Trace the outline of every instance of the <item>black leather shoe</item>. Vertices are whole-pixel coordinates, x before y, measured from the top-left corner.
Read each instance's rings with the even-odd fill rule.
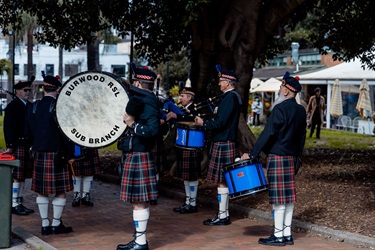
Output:
[[[134,240],[125,245],[121,244],[117,246],[117,250],[147,250],[149,249],[147,240],[146,243],[147,244],[141,245],[137,244]]]
[[[258,241],[259,244],[275,246],[285,246],[286,244],[284,238],[285,237],[276,237],[272,234],[270,237],[266,238],[260,238]]]
[[[17,205],[16,207],[12,207],[12,214],[21,215],[26,215],[30,214],[26,212],[24,208],[21,204]]]
[[[51,233],[54,234],[64,234],[69,233],[73,231],[72,227],[65,227],[62,222],[61,222],[59,226],[51,226]]]
[[[81,198],[79,192],[75,192],[75,194],[74,198],[72,202],[72,206],[75,207],[76,207],[80,206],[81,202]]]
[[[17,205],[23,208],[25,212],[29,213],[27,214],[34,213],[34,210],[32,209],[26,208],[23,204],[19,204],[21,205]]]
[[[180,213],[182,214],[197,213],[198,211],[198,210],[197,206],[187,205],[185,207],[181,209]]]
[[[47,227],[42,227],[41,230],[42,235],[50,235],[51,233],[51,226],[45,226]]]
[[[294,245],[294,242],[292,236],[291,235],[289,236],[284,236],[284,240],[286,245]]]
[[[182,205],[176,208],[173,208],[173,211],[176,212],[181,212],[181,209],[182,211],[185,207],[190,206],[188,204],[184,203]]]
[[[90,200],[90,197],[88,193],[87,192],[81,200],[81,202],[83,205],[90,206],[94,206],[93,202]]]
[[[231,223],[230,218],[228,215],[226,218],[222,219],[219,218],[218,215],[216,217],[212,219],[208,219],[203,222],[204,225],[212,226],[221,225],[230,225]]]

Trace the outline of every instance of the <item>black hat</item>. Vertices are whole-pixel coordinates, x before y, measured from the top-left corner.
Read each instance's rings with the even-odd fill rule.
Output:
[[[126,107],[126,112],[131,115],[134,116],[138,114],[142,113],[143,109],[143,99],[141,97],[137,96],[132,96],[134,97],[131,97]]]
[[[218,71],[218,75],[220,78],[224,78],[228,80],[238,82],[238,77],[233,71],[227,70],[222,70],[220,65],[216,65],[216,70]]]
[[[300,78],[298,76],[294,77],[290,76],[290,73],[288,72],[286,72],[283,77],[283,79],[282,83],[286,88],[295,93],[296,93],[300,92],[302,88],[300,82],[299,84],[299,80]]]
[[[142,68],[136,68],[134,61],[133,63],[132,61],[131,65],[133,72],[133,78],[140,81],[147,83],[154,83],[154,82],[156,78],[157,77],[155,73],[150,70],[149,69],[146,65]]]
[[[195,92],[194,92],[193,88],[189,87],[185,87],[179,90],[179,94],[189,94],[193,96],[195,96]]]
[[[32,83],[35,79],[35,76],[32,76],[30,80],[31,81],[20,81],[16,84],[14,85],[14,89],[17,90],[22,89],[26,87],[30,87]]]
[[[314,93],[319,92],[321,92],[321,90],[318,86],[316,89],[315,87]]]

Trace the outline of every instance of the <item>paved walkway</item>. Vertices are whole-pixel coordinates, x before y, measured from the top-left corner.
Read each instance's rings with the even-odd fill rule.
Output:
[[[64,235],[57,235],[41,236],[41,221],[35,201],[36,194],[28,189],[30,184],[26,183],[25,198],[25,206],[35,209],[36,213],[26,216],[12,216],[12,231],[22,231],[25,238],[31,242],[33,248],[46,250],[51,249],[96,249],[100,250],[115,249],[118,244],[129,242],[132,238],[132,234],[134,230],[131,206],[119,200],[119,186],[114,184],[94,182],[92,193],[93,207],[82,206],[73,208],[71,205],[73,193],[69,193],[63,216],[63,221],[66,226],[72,226],[75,232]],[[149,242],[150,249],[203,249],[234,249],[238,250],[245,249],[275,249],[275,248],[257,244],[259,237],[267,237],[272,230],[272,222],[253,218],[243,218],[232,213],[232,224],[228,226],[215,227],[203,226],[202,221],[215,215],[215,208],[200,205],[198,213],[185,215],[174,213],[171,208],[181,205],[181,197],[170,198],[165,195],[161,195],[156,206],[151,206],[151,215],[147,230],[147,238]],[[296,245],[283,247],[283,249],[309,250],[326,249],[340,249],[344,250],[357,249],[357,247],[343,242],[310,233],[298,232],[292,232]],[[50,214],[53,209],[50,204]],[[15,249],[16,245],[11,247]]]

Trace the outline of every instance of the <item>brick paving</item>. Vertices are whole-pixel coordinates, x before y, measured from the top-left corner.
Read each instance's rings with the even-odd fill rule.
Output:
[[[63,215],[64,225],[73,227],[74,232],[66,235],[56,235],[42,236],[40,232],[41,228],[41,221],[35,201],[37,195],[30,190],[30,183],[26,182],[26,189],[24,193],[25,200],[24,204],[28,207],[35,209],[36,213],[26,216],[12,216],[12,225],[20,227],[56,248],[61,250],[74,249],[96,249],[100,250],[115,249],[118,244],[129,242],[132,238],[132,234],[134,230],[131,205],[119,200],[119,185],[95,181],[91,193],[94,207],[81,206],[72,208],[71,204],[73,192],[68,193],[67,202]],[[213,208],[200,206],[198,213],[184,215],[172,212],[172,208],[180,205],[181,199],[174,199],[161,195],[158,200],[158,204],[151,207],[151,214],[147,230],[147,238],[151,249],[187,249],[208,249],[250,249],[259,250],[274,249],[278,247],[258,245],[259,237],[267,237],[272,230],[272,223],[258,220],[254,218],[242,218],[231,215],[232,224],[227,226],[211,227],[201,224],[205,219],[213,217],[215,212]],[[311,249],[350,250],[358,247],[331,239],[303,232],[293,232],[295,245],[282,247],[284,249],[307,250]],[[52,218],[52,206],[50,202],[50,218]]]

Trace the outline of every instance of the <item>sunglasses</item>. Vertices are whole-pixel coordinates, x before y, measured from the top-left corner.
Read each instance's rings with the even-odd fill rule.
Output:
[[[30,89],[23,89],[24,92],[30,92],[32,90]]]

